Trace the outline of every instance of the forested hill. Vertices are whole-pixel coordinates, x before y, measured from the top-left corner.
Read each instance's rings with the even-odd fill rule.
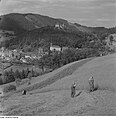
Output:
[[[15,33],[20,33],[21,31],[21,33],[25,31],[30,31],[34,29],[43,27],[48,26],[55,26],[56,24],[60,25],[64,25],[62,26],[69,28],[67,29],[77,30],[75,26],[71,24],[69,24],[69,22],[65,20],[61,19],[57,19],[46,16],[41,16],[43,15],[28,13],[30,14],[22,14],[16,13],[12,13],[10,14],[4,15],[0,17],[0,29],[8,30],[13,31],[17,32]]]
[[[69,29],[73,31],[79,31],[88,32],[92,32],[105,31],[110,30],[110,29],[102,27],[89,27],[81,25],[77,23],[71,23],[66,20],[62,19],[54,18],[46,16],[45,16],[38,14],[34,14],[30,13],[26,14],[12,13],[10,14],[8,14],[0,16],[0,29],[6,30],[13,31],[17,33],[18,33],[22,32],[21,33],[25,31],[29,31],[39,28],[47,26],[52,26],[59,25],[63,28]]]
[[[79,47],[83,47],[81,46],[85,44],[84,43],[87,39],[86,40],[87,36],[87,33],[84,33],[79,31],[77,32],[59,29],[54,27],[46,26],[48,27],[44,27],[36,29],[29,31],[23,33],[18,35],[14,38],[1,43],[1,45],[11,49],[16,48],[22,49],[25,48],[33,50],[37,49],[39,47],[44,47],[49,48],[49,46],[51,42],[56,45],[58,45],[62,47],[63,46],[76,47],[74,48]]]
[[[28,13],[29,14],[10,13],[12,14],[8,14],[1,16],[0,17],[0,30],[3,32],[0,32],[0,33],[2,40],[0,40],[1,46],[1,47],[4,46],[4,47],[13,49],[16,48],[25,48],[29,49],[34,50],[41,46],[42,47],[48,48],[51,41],[53,44],[61,46],[67,46],[77,48],[77,47],[80,48],[86,47],[92,40],[94,41],[99,39],[102,42],[105,38],[107,36],[113,33],[116,33],[116,27],[112,28],[96,27],[91,27],[83,26],[79,24],[75,23],[71,23],[66,20],[62,19],[57,19],[46,16],[41,16],[43,15]],[[12,33],[13,31],[14,33],[14,34]]]

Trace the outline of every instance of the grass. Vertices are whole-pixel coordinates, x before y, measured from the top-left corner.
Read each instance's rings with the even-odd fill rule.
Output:
[[[3,92],[6,92],[4,93],[12,91],[16,91],[16,86],[12,84],[5,86],[3,90]]]
[[[73,64],[67,68],[62,70],[58,73],[57,72],[54,76],[47,79],[39,83],[33,85],[24,89],[28,90],[26,91],[31,91],[37,89],[41,89],[49,85],[50,85],[58,80],[59,80],[67,76],[72,75],[73,72],[86,63],[92,59],[93,58],[90,58],[83,60],[79,62]]]
[[[115,92],[109,91],[110,89],[115,88],[115,74],[114,76],[115,70],[116,72],[115,67],[112,67],[112,62],[114,65],[114,61],[115,59],[111,56],[110,58],[109,55],[107,59],[107,57],[103,57],[99,59],[91,60],[93,61],[87,62],[92,59],[88,59],[82,60],[79,62],[75,62],[68,65],[62,67],[48,74],[43,77],[38,77],[37,83],[35,78],[34,80],[33,78],[33,82],[29,87],[25,86],[23,87],[29,91],[34,91],[32,92],[28,92],[27,95],[23,96],[22,97],[21,92],[19,92],[17,95],[18,89],[12,97],[10,94],[10,98],[6,97],[8,99],[4,100],[5,104],[10,108],[11,106],[11,110],[6,111],[7,115],[17,115],[15,116],[22,115],[27,116],[40,115],[73,115],[71,116],[78,115],[91,115],[89,114],[95,115],[95,114],[99,115],[112,114],[110,115],[116,114],[115,107],[115,98],[116,100]],[[86,89],[87,87],[88,89],[88,79],[91,73],[92,74],[93,74],[95,78],[95,91],[91,93],[88,93],[87,90],[83,90],[82,88]],[[74,99],[73,100],[70,96],[70,90],[63,90],[72,84],[72,81],[76,81],[77,79],[77,84],[76,95]],[[81,88],[82,89],[78,90],[78,85],[80,89]],[[114,71],[113,73],[108,73],[111,72]],[[21,91],[22,88],[21,86],[20,91]],[[35,92],[35,89],[39,89],[37,90]],[[111,77],[110,79],[108,78]],[[40,81],[38,80],[41,79]],[[19,103],[19,108],[18,106]],[[109,110],[112,109],[111,111]]]

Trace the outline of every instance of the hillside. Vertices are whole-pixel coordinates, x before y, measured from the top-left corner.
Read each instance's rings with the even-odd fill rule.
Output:
[[[23,50],[28,52],[38,50],[38,47],[42,47],[46,51],[48,51],[51,42],[55,45],[57,45],[61,47],[65,46],[69,47],[78,48],[85,48],[95,46],[94,43],[92,46],[91,44],[92,42],[90,41],[94,41],[95,44],[100,43],[100,45],[104,45],[106,35],[107,37],[109,33],[107,32],[99,34],[101,35],[97,34],[90,33],[79,31],[74,31],[64,28],[65,29],[60,29],[53,26],[45,26],[47,27],[43,27],[39,28],[29,31],[23,33],[15,36],[15,37],[6,41],[1,42],[1,46],[3,46],[9,49],[13,49],[17,48],[19,49],[23,49]]]
[[[47,16],[43,16],[38,14],[30,14],[32,13],[26,14],[13,13],[9,14],[1,16],[0,23],[0,29],[14,31],[17,33],[21,33],[25,31],[29,31],[34,29],[43,27],[48,26],[55,26],[56,24],[63,25],[63,24],[68,28],[76,30],[76,28],[74,26],[70,25],[69,25],[68,21],[61,19],[55,19]]]
[[[77,23],[71,23],[66,20],[58,18],[54,18],[46,16],[45,16],[38,14],[26,13],[28,14],[13,13],[9,13],[11,14],[8,14],[0,16],[0,29],[14,31],[17,33],[21,33],[25,31],[30,31],[34,29],[48,26],[53,26],[58,25],[62,27],[66,27],[64,28],[69,29],[73,31],[91,32],[105,31],[110,30],[115,30],[115,28],[108,28],[110,29],[103,27],[89,27],[81,25]]]
[[[16,91],[16,93],[9,93],[11,94],[5,96],[3,104],[4,104],[4,114],[9,115],[41,115],[113,115],[111,116],[116,115],[116,79],[115,81],[116,73],[115,61],[116,59],[116,54],[112,54],[107,56],[95,58],[91,60],[87,59],[77,62],[72,63],[65,66],[44,76],[40,77],[37,78],[32,80],[32,85],[28,86],[25,85],[18,88],[25,88],[30,92],[27,92],[27,95],[23,96],[20,91]],[[93,93],[89,93],[88,80],[90,76],[93,76],[95,80],[95,85],[96,89]],[[72,84],[75,81],[77,85],[76,90],[76,96],[74,99],[70,97],[70,88]],[[54,83],[49,83],[49,85],[45,85],[40,90],[40,84],[45,84],[41,82],[45,82],[50,81],[57,79]]]
[[[31,50],[35,49],[39,47],[44,47],[48,49],[51,42],[56,45],[63,46],[77,47],[81,47],[82,43],[87,39],[83,38],[85,37],[84,33],[80,32],[76,33],[75,32],[71,32],[67,30],[58,29],[54,27],[46,26],[48,27],[44,27],[40,28],[30,31],[27,32],[16,36],[16,37],[4,43],[3,41],[3,43],[5,47],[10,48],[14,47],[18,48],[22,48],[22,49],[27,47],[31,47]]]
[[[98,27],[89,27],[81,25],[77,23],[71,23],[66,20],[63,19],[53,18],[50,17],[37,14],[27,13],[28,14],[10,13],[12,14],[8,14],[0,16],[0,46],[3,47],[14,49],[17,48],[23,48],[35,50],[39,47],[44,47],[48,49],[49,45],[52,40],[53,44],[61,46],[78,47],[80,48],[85,46],[86,42],[90,42],[90,40],[97,38],[95,37],[97,36],[101,41],[105,39],[105,37],[116,32],[116,27],[112,28]],[[89,41],[87,41],[88,38]]]

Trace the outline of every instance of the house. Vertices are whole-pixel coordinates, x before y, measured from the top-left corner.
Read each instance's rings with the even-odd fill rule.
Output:
[[[50,51],[61,51],[61,47],[57,45],[52,45],[52,42],[50,46]]]
[[[28,58],[32,59],[31,58],[31,56],[25,55],[26,60]]]
[[[24,63],[27,63],[26,59],[22,57],[20,60],[21,61]]]
[[[31,57],[33,59],[37,59],[37,56],[34,54],[32,54]]]
[[[62,47],[62,51],[64,51],[68,49],[68,47]]]

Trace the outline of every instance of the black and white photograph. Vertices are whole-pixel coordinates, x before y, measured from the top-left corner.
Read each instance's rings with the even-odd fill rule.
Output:
[[[116,0],[0,0],[0,119],[10,118],[15,119],[25,118],[25,119],[45,117],[54,118],[58,117],[59,119],[66,118],[90,117],[107,117],[116,116]]]

